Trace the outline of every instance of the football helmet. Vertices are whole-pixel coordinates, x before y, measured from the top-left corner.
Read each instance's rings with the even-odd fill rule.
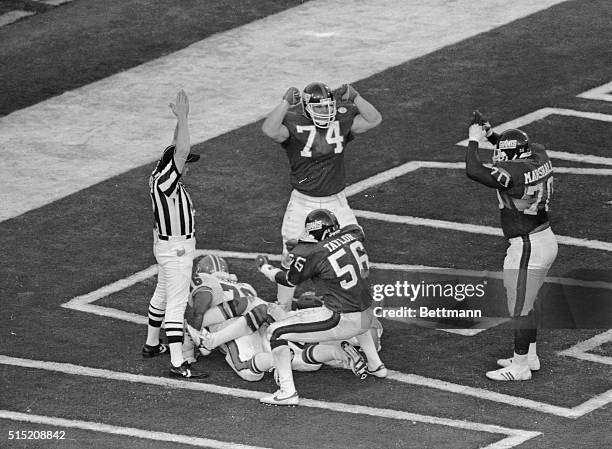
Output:
[[[512,160],[527,154],[531,154],[529,148],[529,141],[528,136],[524,131],[517,129],[508,129],[501,133],[495,147],[492,159],[494,163],[502,161]]]
[[[220,272],[229,274],[228,264],[225,259],[219,256],[212,254],[209,254],[202,256],[196,261],[194,261],[195,275],[202,273],[206,273],[211,274]]]
[[[326,84],[319,82],[315,82],[305,86],[302,96],[302,104],[305,115],[310,118],[317,127],[322,128],[328,128],[330,123],[334,121],[336,114],[336,102],[331,90]]]
[[[305,221],[305,233],[310,237],[317,241],[321,241],[324,240],[340,229],[339,223],[334,213],[326,209],[318,209],[309,213]]]

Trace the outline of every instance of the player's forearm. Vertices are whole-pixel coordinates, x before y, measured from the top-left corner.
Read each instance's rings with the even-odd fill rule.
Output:
[[[479,147],[478,142],[471,140],[469,142],[465,160],[466,166],[466,175],[471,179],[487,186],[492,187],[497,187],[497,185],[492,181],[489,169],[482,164],[478,151]]]
[[[355,98],[354,103],[363,119],[369,124],[371,128],[379,125],[382,121],[382,116],[378,110],[370,103],[366,100],[360,95]]]
[[[269,264],[264,264],[258,269],[266,278],[272,282],[283,285],[289,287],[295,286],[289,282],[287,278],[287,271],[282,270],[273,266]]]
[[[499,139],[499,134],[495,133],[497,132],[492,131],[489,135],[486,136],[488,141],[492,144],[495,145],[496,145]]]
[[[182,169],[189,153],[190,149],[190,135],[188,125],[188,120],[186,116],[178,118],[177,122],[176,131],[175,156],[175,160],[180,172]]]
[[[289,108],[289,104],[284,98],[268,115],[264,121],[262,125],[262,132],[267,136],[275,140],[277,140],[282,133],[282,123],[285,116]]]

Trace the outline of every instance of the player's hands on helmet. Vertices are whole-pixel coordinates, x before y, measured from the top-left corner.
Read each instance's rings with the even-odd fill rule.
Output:
[[[170,103],[169,106],[174,114],[177,118],[182,117],[187,117],[189,110],[189,102],[188,97],[184,90],[180,89],[177,94],[175,103]]]
[[[343,84],[332,92],[335,99],[338,100],[340,99],[344,101],[354,102],[356,98],[359,94],[353,86],[349,84]]]
[[[294,106],[300,103],[301,99],[301,95],[299,90],[295,87],[291,86],[293,87],[288,88],[284,95],[283,96],[283,100],[286,100],[289,104],[290,106]]]
[[[259,269],[264,265],[265,265],[269,264],[269,260],[267,257],[267,256],[262,255],[258,255],[255,260],[256,262],[257,268]]]

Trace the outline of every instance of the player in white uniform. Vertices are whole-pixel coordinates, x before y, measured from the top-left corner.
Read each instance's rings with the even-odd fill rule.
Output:
[[[249,381],[261,380],[265,372],[273,369],[269,344],[265,336],[265,330],[268,322],[285,317],[287,313],[274,303],[268,303],[257,297],[254,288],[246,283],[238,282],[237,277],[229,273],[227,263],[223,258],[213,255],[207,255],[194,261],[194,273],[188,310],[186,314],[186,325],[189,337],[186,335],[183,347],[185,359],[193,363],[196,359],[196,347],[202,355],[207,355],[217,347],[225,354],[227,363],[243,379]],[[349,368],[359,377],[364,377],[367,373],[367,365],[362,355],[348,342],[331,342],[324,345],[310,344],[305,346],[298,343],[292,345],[293,359],[293,369],[300,371],[314,371],[319,369],[323,363],[339,367]],[[378,327],[374,330],[377,342],[383,329],[377,322]]]

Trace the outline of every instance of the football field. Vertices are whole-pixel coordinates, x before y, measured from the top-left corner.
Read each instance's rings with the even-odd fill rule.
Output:
[[[612,33],[612,5],[607,1],[493,1],[476,3],[467,0],[397,1],[184,0],[32,1],[9,0],[0,4],[0,129],[2,154],[0,296],[4,318],[0,327],[0,448],[446,448],[601,448],[611,446],[612,354],[612,76],[609,44]],[[264,407],[257,399],[277,388],[271,375],[251,384],[238,378],[218,352],[198,361],[197,366],[211,374],[208,379],[188,381],[168,377],[169,357],[142,359],[140,351],[146,335],[146,312],[155,284],[148,177],[163,148],[171,141],[174,119],[167,105],[181,87],[191,96],[190,124],[194,151],[203,157],[184,179],[196,207],[197,252],[223,255],[240,280],[251,283],[262,298],[273,300],[276,289],[253,268],[256,255],[267,254],[277,262],[281,246],[280,227],[290,190],[285,152],[261,133],[261,122],[291,84],[301,89],[310,81],[323,81],[334,87],[348,81],[383,114],[383,124],[357,138],[346,148],[347,196],[365,232],[373,285],[442,283],[486,285],[488,303],[482,306],[493,319],[470,323],[439,319],[412,320],[384,318],[381,357],[390,370],[389,378],[358,380],[350,371],[325,367],[316,373],[295,373],[301,403],[298,408]],[[543,368],[528,382],[494,383],[484,376],[498,358],[511,356],[513,333],[501,307],[505,303],[501,272],[507,242],[502,238],[495,192],[467,179],[463,163],[469,120],[476,107],[498,128],[519,127],[549,150],[555,170],[555,189],[551,207],[552,226],[559,239],[559,254],[539,295],[545,317],[537,342]],[[387,304],[411,305],[398,295]]]

